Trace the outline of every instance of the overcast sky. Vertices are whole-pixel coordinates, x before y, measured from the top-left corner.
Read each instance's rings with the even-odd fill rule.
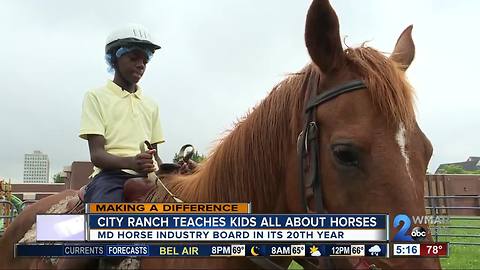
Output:
[[[2,78],[0,116],[0,177],[22,180],[24,154],[39,150],[49,155],[51,176],[73,161],[89,159],[87,143],[77,136],[83,95],[89,89],[103,85],[110,77],[103,56],[105,38],[111,30],[129,22],[139,23],[148,27],[163,48],[154,55],[141,82],[144,91],[159,103],[166,142],[160,148],[160,156],[168,162],[182,144],[193,143],[201,153],[208,153],[217,139],[251,108],[263,99],[275,84],[284,78],[285,74],[297,71],[310,61],[303,41],[305,14],[311,1],[303,0],[228,0],[120,1],[0,0],[1,65],[0,72]],[[391,52],[398,36],[407,25],[414,24],[413,34],[416,47],[416,57],[407,74],[417,91],[417,121],[434,145],[434,155],[428,169],[433,172],[440,163],[463,161],[469,156],[480,155],[480,145],[478,67],[480,56],[477,50],[480,39],[478,34],[480,2],[472,0],[390,0],[332,0],[340,20],[341,36],[347,36],[347,44],[355,45],[368,40],[370,45],[384,52]]]

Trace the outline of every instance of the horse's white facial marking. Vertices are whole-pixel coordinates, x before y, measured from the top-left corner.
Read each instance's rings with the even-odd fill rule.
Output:
[[[396,134],[396,140],[400,148],[401,155],[403,156],[405,160],[405,164],[406,168],[410,181],[414,182],[410,172],[409,167],[409,158],[406,151],[406,131],[405,127],[403,123],[399,123],[399,128]]]

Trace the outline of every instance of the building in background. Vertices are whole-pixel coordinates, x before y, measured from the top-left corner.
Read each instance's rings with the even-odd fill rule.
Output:
[[[25,154],[24,165],[24,183],[49,183],[49,162],[48,155],[44,154],[40,151],[34,151],[33,154]]]
[[[12,184],[12,194],[22,200],[32,202],[39,200],[48,196],[53,195],[68,189],[78,190],[79,189],[90,181],[89,176],[93,171],[93,165],[91,162],[81,161],[73,161],[70,166],[65,166],[63,172],[61,172],[61,177],[64,183],[34,183]]]
[[[470,156],[466,161],[462,162],[447,163],[439,165],[439,166],[436,171],[435,174],[444,174],[449,172],[445,172],[446,167],[450,166],[454,166],[458,168],[459,170],[464,171],[470,172],[479,171],[480,169],[480,157],[478,156]],[[466,173],[464,172],[458,172],[461,173]]]

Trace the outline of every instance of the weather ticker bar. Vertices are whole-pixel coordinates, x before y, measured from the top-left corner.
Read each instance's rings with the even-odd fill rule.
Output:
[[[278,256],[301,257],[355,256],[378,257],[389,257],[388,243],[348,244],[326,244],[322,243],[310,244],[213,244],[112,244],[107,243],[85,244],[18,244],[16,247],[16,256],[21,257],[45,256],[58,257],[82,257],[86,256],[97,257],[124,256],[151,257],[218,257],[249,256],[272,257]]]

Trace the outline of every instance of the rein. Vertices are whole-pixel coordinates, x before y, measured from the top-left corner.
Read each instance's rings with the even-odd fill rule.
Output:
[[[156,187],[158,187],[158,183],[159,183],[173,200],[178,203],[182,203],[184,202],[180,199],[169,190],[163,182],[156,174],[155,172],[151,172],[147,174],[147,178],[151,181],[154,182]],[[143,141],[145,142],[140,143],[140,148],[141,152],[145,152],[145,144],[148,148],[149,149],[153,149],[151,145],[148,141]],[[189,145],[186,147],[182,147],[183,152]]]

